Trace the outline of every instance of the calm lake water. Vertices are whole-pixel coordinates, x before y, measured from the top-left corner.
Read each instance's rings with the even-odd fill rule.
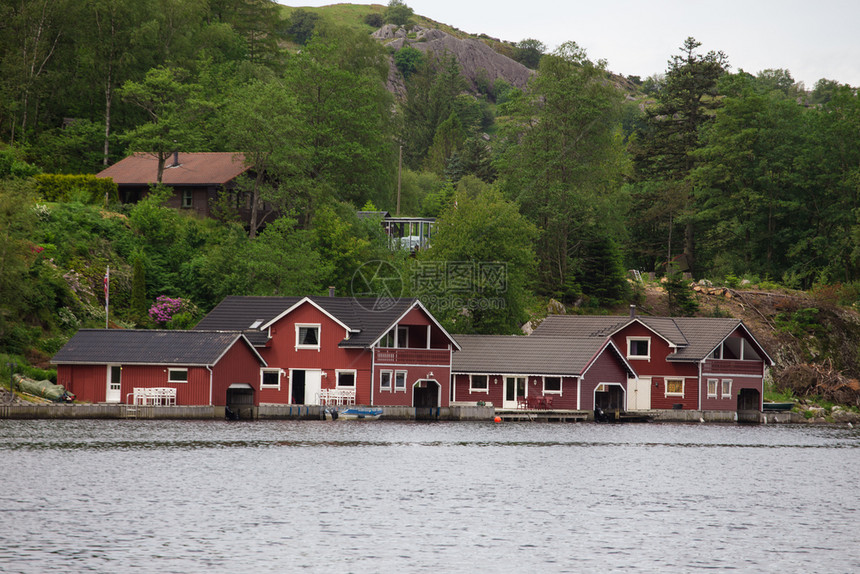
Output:
[[[687,572],[703,570],[750,572],[860,572],[860,429],[820,427],[655,424],[626,425],[361,422],[17,421],[0,420],[0,572],[243,572]]]

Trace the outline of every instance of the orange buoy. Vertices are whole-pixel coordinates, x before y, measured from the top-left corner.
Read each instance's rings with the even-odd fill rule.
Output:
[[[497,416],[494,418],[494,422],[496,423],[500,423],[502,421],[501,417]]]

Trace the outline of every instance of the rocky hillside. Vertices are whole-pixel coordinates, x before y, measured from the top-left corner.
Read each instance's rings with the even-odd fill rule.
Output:
[[[500,77],[517,88],[523,88],[534,72],[523,65],[496,51],[480,40],[473,38],[459,38],[439,29],[414,26],[408,29],[389,24],[376,31],[372,36],[395,51],[407,45],[426,53],[433,53],[440,55],[447,53],[455,56],[461,66],[463,74],[475,91],[479,71],[483,70],[491,83]],[[392,63],[392,71],[389,77],[389,87],[394,93],[403,95],[405,88],[401,79]]]

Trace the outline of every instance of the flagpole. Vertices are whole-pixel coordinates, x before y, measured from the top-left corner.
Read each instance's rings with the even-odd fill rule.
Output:
[[[110,273],[108,264],[107,268],[106,273],[104,280],[105,303],[106,319],[106,324],[105,328],[108,329],[109,327],[109,281]]]

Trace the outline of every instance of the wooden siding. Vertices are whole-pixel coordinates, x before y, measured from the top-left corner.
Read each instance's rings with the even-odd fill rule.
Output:
[[[57,365],[57,378],[58,384],[63,385],[69,392],[74,393],[78,401],[93,402],[104,402],[106,397],[107,375],[107,369],[105,365]]]
[[[709,374],[749,375],[754,376],[763,376],[763,369],[764,365],[763,361],[753,360],[727,360],[707,359],[702,366],[702,375]]]
[[[680,408],[694,410],[698,409],[698,377],[688,377],[670,375],[666,376],[656,376],[652,377],[652,392],[651,409],[671,409],[678,404],[683,406]],[[666,395],[666,379],[684,379],[683,392],[683,396],[670,395]]]
[[[580,383],[580,402],[579,407],[573,407],[582,410],[594,410],[595,389],[599,384],[614,383],[620,384],[624,390],[626,406],[627,378],[628,373],[620,359],[610,347],[605,347],[584,373]]]
[[[264,348],[259,349],[261,355],[266,361],[269,368],[279,368],[289,373],[289,369],[302,370],[321,370],[323,374],[321,381],[321,389],[335,389],[337,384],[336,370],[356,370],[356,403],[361,404],[371,404],[371,370],[372,354],[366,349],[348,348],[338,347],[339,343],[345,339],[347,334],[345,328],[310,303],[305,303],[270,327],[271,342]],[[320,349],[296,349],[296,324],[320,324]],[[281,403],[286,404],[290,402],[290,385],[285,376],[282,380],[281,391],[273,399],[267,394],[261,395],[261,401],[267,403]],[[259,384],[255,384],[254,388],[259,389]]]
[[[258,406],[260,402],[267,402],[263,398],[269,390],[264,391],[260,390],[261,381],[260,370],[262,366],[249,347],[243,341],[237,341],[221,358],[213,368],[212,405],[226,406],[227,390],[231,384],[250,384],[254,391],[254,404]],[[282,377],[281,386],[283,397],[288,397],[288,386],[286,377]],[[208,404],[208,396],[207,401],[200,404]],[[277,393],[277,389],[271,392]],[[271,402],[281,402],[273,400]]]
[[[454,400],[457,402],[478,402],[482,401],[492,405],[498,408],[502,408],[504,391],[503,377],[498,374],[488,376],[488,387],[487,392],[482,391],[470,392],[470,379],[469,375],[457,374],[454,378]]]
[[[469,375],[458,374],[454,378],[455,391],[454,398],[456,402],[482,402],[490,403],[499,409],[503,406],[505,388],[504,381],[506,376],[523,376],[521,375],[512,375],[496,374],[488,375],[488,392],[478,391],[470,392],[470,380]],[[562,381],[561,393],[543,393],[543,376],[537,375],[527,375],[526,398],[552,398],[552,409],[564,409],[577,410],[577,376],[567,376],[561,377]]]
[[[449,350],[402,348],[378,348],[374,350],[375,354],[375,362],[379,364],[392,365],[396,364],[405,365],[434,365],[449,366],[451,362],[451,354]]]
[[[415,384],[422,380],[434,380],[441,386],[440,407],[448,407],[450,403],[450,365],[423,366],[383,365],[375,365],[373,378],[374,392],[373,404],[379,406],[413,406],[413,392]],[[395,390],[395,378],[393,374],[397,371],[406,371],[406,390]],[[392,371],[391,389],[387,391],[380,389],[381,371]]]
[[[702,410],[736,411],[738,406],[738,396],[742,389],[753,389],[759,392],[759,397],[763,396],[763,382],[761,377],[737,377],[715,376],[702,376]],[[707,384],[709,379],[718,379],[717,388],[717,396],[709,398]],[[722,395],[722,381],[726,379],[732,380],[730,396],[724,398]]]

